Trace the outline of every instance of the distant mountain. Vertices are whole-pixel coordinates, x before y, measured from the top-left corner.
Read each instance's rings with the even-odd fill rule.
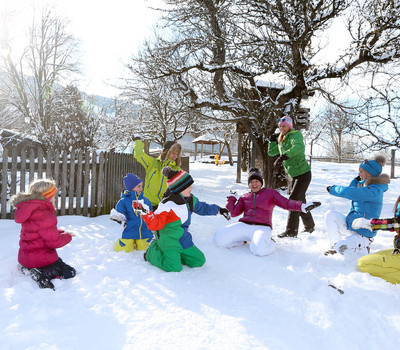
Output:
[[[107,114],[115,114],[115,109],[117,103],[118,105],[119,101],[120,100],[111,98],[98,95],[89,95],[83,92],[81,92],[85,99],[89,100],[92,103],[100,110],[105,110]]]

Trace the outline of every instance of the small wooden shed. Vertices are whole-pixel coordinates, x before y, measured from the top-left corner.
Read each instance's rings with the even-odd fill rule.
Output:
[[[212,145],[212,152],[214,155],[214,146],[218,144],[219,144],[219,152],[221,152],[221,148],[223,143],[225,142],[223,139],[210,134],[206,134],[201,136],[200,136],[195,139],[191,142],[195,144],[195,147],[194,160],[196,160],[197,154],[197,145],[200,144],[201,146],[201,159],[203,156],[203,148],[205,144]]]

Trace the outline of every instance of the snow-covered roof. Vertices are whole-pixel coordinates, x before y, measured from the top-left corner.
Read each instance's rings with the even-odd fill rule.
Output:
[[[209,134],[205,134],[205,135],[200,136],[193,140],[192,143],[197,143],[212,144],[216,144],[225,142],[224,139],[221,138],[217,136]]]
[[[282,90],[284,89],[284,85],[279,83],[275,83],[273,82],[260,79],[257,79],[256,77],[256,86],[259,87],[271,88],[275,89]]]

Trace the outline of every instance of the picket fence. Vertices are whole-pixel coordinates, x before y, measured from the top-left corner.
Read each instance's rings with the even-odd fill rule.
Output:
[[[16,148],[10,149],[4,147],[2,159],[0,163],[0,188],[1,198],[0,202],[1,208],[0,219],[12,219],[14,215],[8,203],[11,196],[20,191],[27,192],[29,184],[32,180],[39,178],[51,178],[55,180],[58,191],[56,205],[57,215],[81,215],[93,217],[104,214],[108,214],[120,198],[123,188],[123,178],[127,172],[138,174],[144,181],[145,170],[134,158],[132,154],[126,154],[107,152],[85,152],[73,150],[68,153],[49,150],[45,152],[40,148],[36,150],[32,149],[28,151],[24,148],[18,154]]]

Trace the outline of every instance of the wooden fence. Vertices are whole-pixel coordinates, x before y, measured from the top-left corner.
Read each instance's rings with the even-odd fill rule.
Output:
[[[54,151],[43,152],[40,148],[36,152],[32,149],[28,152],[24,149],[17,153],[16,148],[10,149],[4,148],[0,169],[1,219],[13,218],[13,212],[9,206],[8,201],[12,195],[20,191],[27,192],[29,184],[32,180],[39,178],[53,178],[59,190],[56,203],[58,215],[73,215],[96,216],[109,213],[119,199],[123,187],[123,178],[128,172],[137,174],[144,180],[145,173],[143,168],[134,158],[132,154],[125,154],[105,152],[92,152],[72,151],[68,154]]]

